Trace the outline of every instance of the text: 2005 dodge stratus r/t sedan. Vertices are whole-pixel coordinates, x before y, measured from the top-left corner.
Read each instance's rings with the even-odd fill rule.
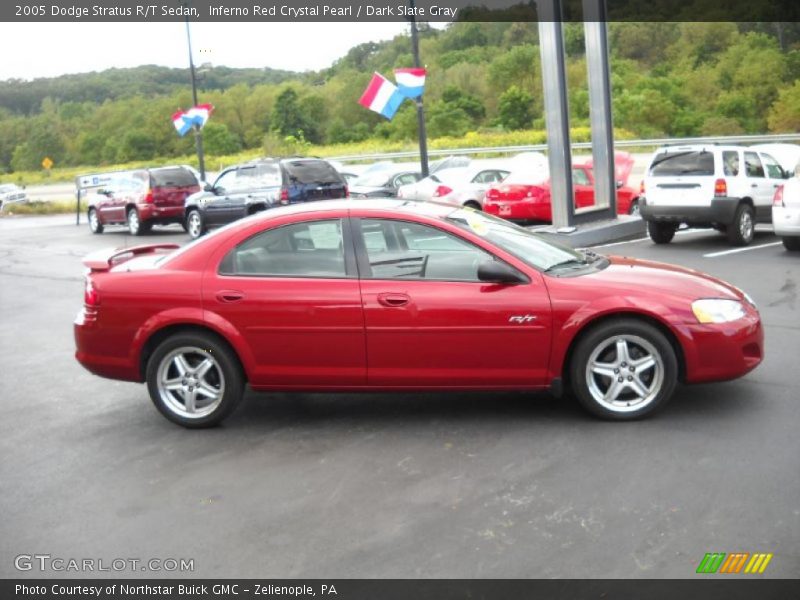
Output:
[[[155,405],[168,419],[190,428],[214,425],[230,414],[241,398],[246,382],[255,390],[304,390],[308,391],[536,389],[571,390],[587,410],[600,417],[622,420],[646,416],[667,402],[679,379],[690,383],[737,378],[759,365],[763,354],[763,331],[755,305],[741,290],[709,276],[674,266],[619,257],[605,257],[561,247],[541,236],[479,212],[442,205],[387,201],[331,201],[275,209],[230,225],[183,247],[158,245],[88,255],[84,307],[75,324],[78,361],[91,372],[110,378],[146,383]]]

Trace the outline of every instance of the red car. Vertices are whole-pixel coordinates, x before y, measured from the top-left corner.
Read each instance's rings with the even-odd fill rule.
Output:
[[[78,361],[91,372],[108,378],[147,383],[151,399],[166,418],[190,428],[217,424],[237,406],[247,382],[254,390],[355,391],[374,390],[571,390],[589,412],[606,419],[623,420],[645,416],[666,403],[679,380],[691,383],[739,378],[760,364],[763,354],[763,331],[757,308],[742,291],[715,278],[676,266],[575,251],[500,219],[469,209],[388,199],[315,203],[278,208],[235,222],[179,249],[176,245],[153,245],[89,254],[83,308],[74,325]]]
[[[552,222],[552,212],[549,177],[545,174],[528,171],[513,172],[501,182],[493,185],[487,190],[482,208],[487,212],[510,220]],[[638,214],[639,206],[639,191],[622,183],[627,180],[634,162],[627,153],[621,153],[615,159],[617,186],[617,214]],[[584,164],[573,165],[572,172],[575,208],[594,206],[594,182],[591,159]]]
[[[91,232],[98,234],[103,233],[105,226],[113,224],[126,225],[131,235],[141,235],[148,232],[152,226],[179,223],[185,226],[184,219],[184,202],[188,196],[201,190],[197,177],[193,171],[183,166],[168,167],[136,170],[111,174],[106,185],[90,196],[87,212],[87,218]]]

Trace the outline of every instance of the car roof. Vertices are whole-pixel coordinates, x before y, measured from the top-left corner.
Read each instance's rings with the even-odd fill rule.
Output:
[[[277,218],[285,215],[318,212],[333,212],[345,210],[357,210],[361,212],[377,212],[394,211],[411,214],[415,214],[437,218],[443,218],[452,213],[457,207],[441,203],[388,198],[377,198],[375,199],[347,199],[314,201],[279,207],[257,213],[259,218],[266,219]]]

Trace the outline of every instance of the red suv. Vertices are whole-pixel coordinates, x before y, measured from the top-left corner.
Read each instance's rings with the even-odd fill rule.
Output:
[[[96,234],[102,233],[105,225],[118,224],[126,224],[131,235],[141,235],[149,231],[154,224],[184,223],[184,202],[187,197],[201,190],[197,177],[193,171],[184,166],[171,166],[162,168],[144,169],[111,174],[108,184],[94,193],[89,202],[87,217],[91,231]]]

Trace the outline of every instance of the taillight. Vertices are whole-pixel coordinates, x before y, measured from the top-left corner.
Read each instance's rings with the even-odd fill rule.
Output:
[[[780,207],[785,207],[783,200],[783,192],[784,186],[780,185],[776,190],[774,195],[773,202],[773,206]]]
[[[92,280],[87,275],[86,280],[84,298],[84,302],[86,306],[91,307],[97,307],[100,303],[100,299],[99,294],[97,290],[94,286]]]
[[[289,194],[288,189],[284,188],[281,191],[280,196],[279,203],[285,205],[289,203]]]
[[[715,181],[714,192],[715,197],[722,197],[727,196],[727,184],[725,179],[720,178]]]
[[[447,195],[452,192],[452,188],[445,185],[439,185],[433,193],[433,197],[442,197]]]
[[[644,196],[645,194],[645,184],[644,180],[641,180],[639,188],[639,194],[640,196]]]
[[[152,204],[154,201],[154,195],[152,189],[148,190],[144,198],[144,203],[148,204]]]
[[[349,187],[346,185],[345,184],[344,191],[344,198],[349,198],[350,196]]]
[[[496,188],[490,187],[486,192],[485,197],[488,199],[493,200],[497,198],[497,192]]]

